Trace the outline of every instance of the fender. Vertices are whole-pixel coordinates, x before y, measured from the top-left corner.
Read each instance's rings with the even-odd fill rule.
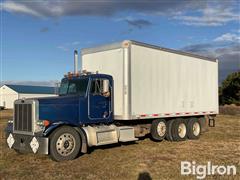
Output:
[[[48,136],[52,133],[50,132],[52,132],[57,128],[63,125],[69,125],[64,122],[57,122],[59,123],[54,123],[49,125],[43,132],[43,136],[47,137]]]
[[[87,153],[87,149],[88,147],[87,142],[87,138],[85,137],[87,137],[84,131],[81,127],[74,127],[76,130],[80,135],[82,141],[81,152],[83,153]]]
[[[76,126],[74,127],[72,125],[65,122],[57,122],[59,123],[54,123],[50,125],[47,129],[44,130],[43,135],[44,137],[45,135],[45,137],[50,135],[54,130],[61,126],[65,125],[73,127],[75,129],[79,134],[82,141],[81,150],[82,153],[87,153],[87,141],[86,136],[84,130],[80,127],[76,127]]]

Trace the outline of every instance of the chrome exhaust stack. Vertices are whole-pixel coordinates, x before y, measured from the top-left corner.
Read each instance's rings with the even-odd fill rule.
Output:
[[[77,74],[78,72],[78,54],[77,50],[74,50],[74,74]]]

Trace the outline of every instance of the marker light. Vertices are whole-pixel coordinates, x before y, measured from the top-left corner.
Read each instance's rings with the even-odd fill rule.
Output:
[[[44,120],[43,123],[46,128],[50,123],[50,121],[46,120]]]
[[[50,123],[50,121],[46,120],[39,120],[38,122],[37,120],[37,125],[47,127]]]
[[[129,41],[124,41],[122,44],[122,45],[124,48],[128,48],[130,45]]]

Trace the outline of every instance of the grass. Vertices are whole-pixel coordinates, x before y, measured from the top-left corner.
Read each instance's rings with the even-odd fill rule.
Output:
[[[240,179],[240,116],[220,115],[216,117],[216,127],[210,128],[203,134],[199,140],[190,140],[182,142],[171,142],[165,141],[157,143],[152,141],[148,138],[132,143],[91,148],[89,154],[85,154],[72,161],[58,163],[53,161],[47,156],[43,155],[25,154],[21,155],[12,150],[8,149],[6,144],[3,130],[7,123],[7,119],[11,117],[12,112],[8,111],[0,111],[0,131],[1,135],[0,144],[0,179],[31,179],[35,178],[42,179],[126,179],[138,179],[140,174],[143,180],[146,175],[154,179],[196,179],[195,176],[180,176],[180,161],[194,161],[198,164],[205,164],[210,160],[212,164],[219,165],[235,165],[237,168],[237,176],[208,176],[207,179]]]
[[[240,115],[240,106],[237,106],[233,104],[232,105],[228,105],[220,106],[219,109],[220,114],[231,115]]]

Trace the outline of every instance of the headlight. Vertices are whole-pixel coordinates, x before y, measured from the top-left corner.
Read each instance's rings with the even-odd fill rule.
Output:
[[[8,120],[8,123],[13,123],[13,120]]]
[[[50,122],[51,121],[45,120],[38,120],[36,124],[41,127],[43,128],[49,126]]]
[[[44,126],[44,124],[42,120],[39,120],[35,123],[39,126]]]

